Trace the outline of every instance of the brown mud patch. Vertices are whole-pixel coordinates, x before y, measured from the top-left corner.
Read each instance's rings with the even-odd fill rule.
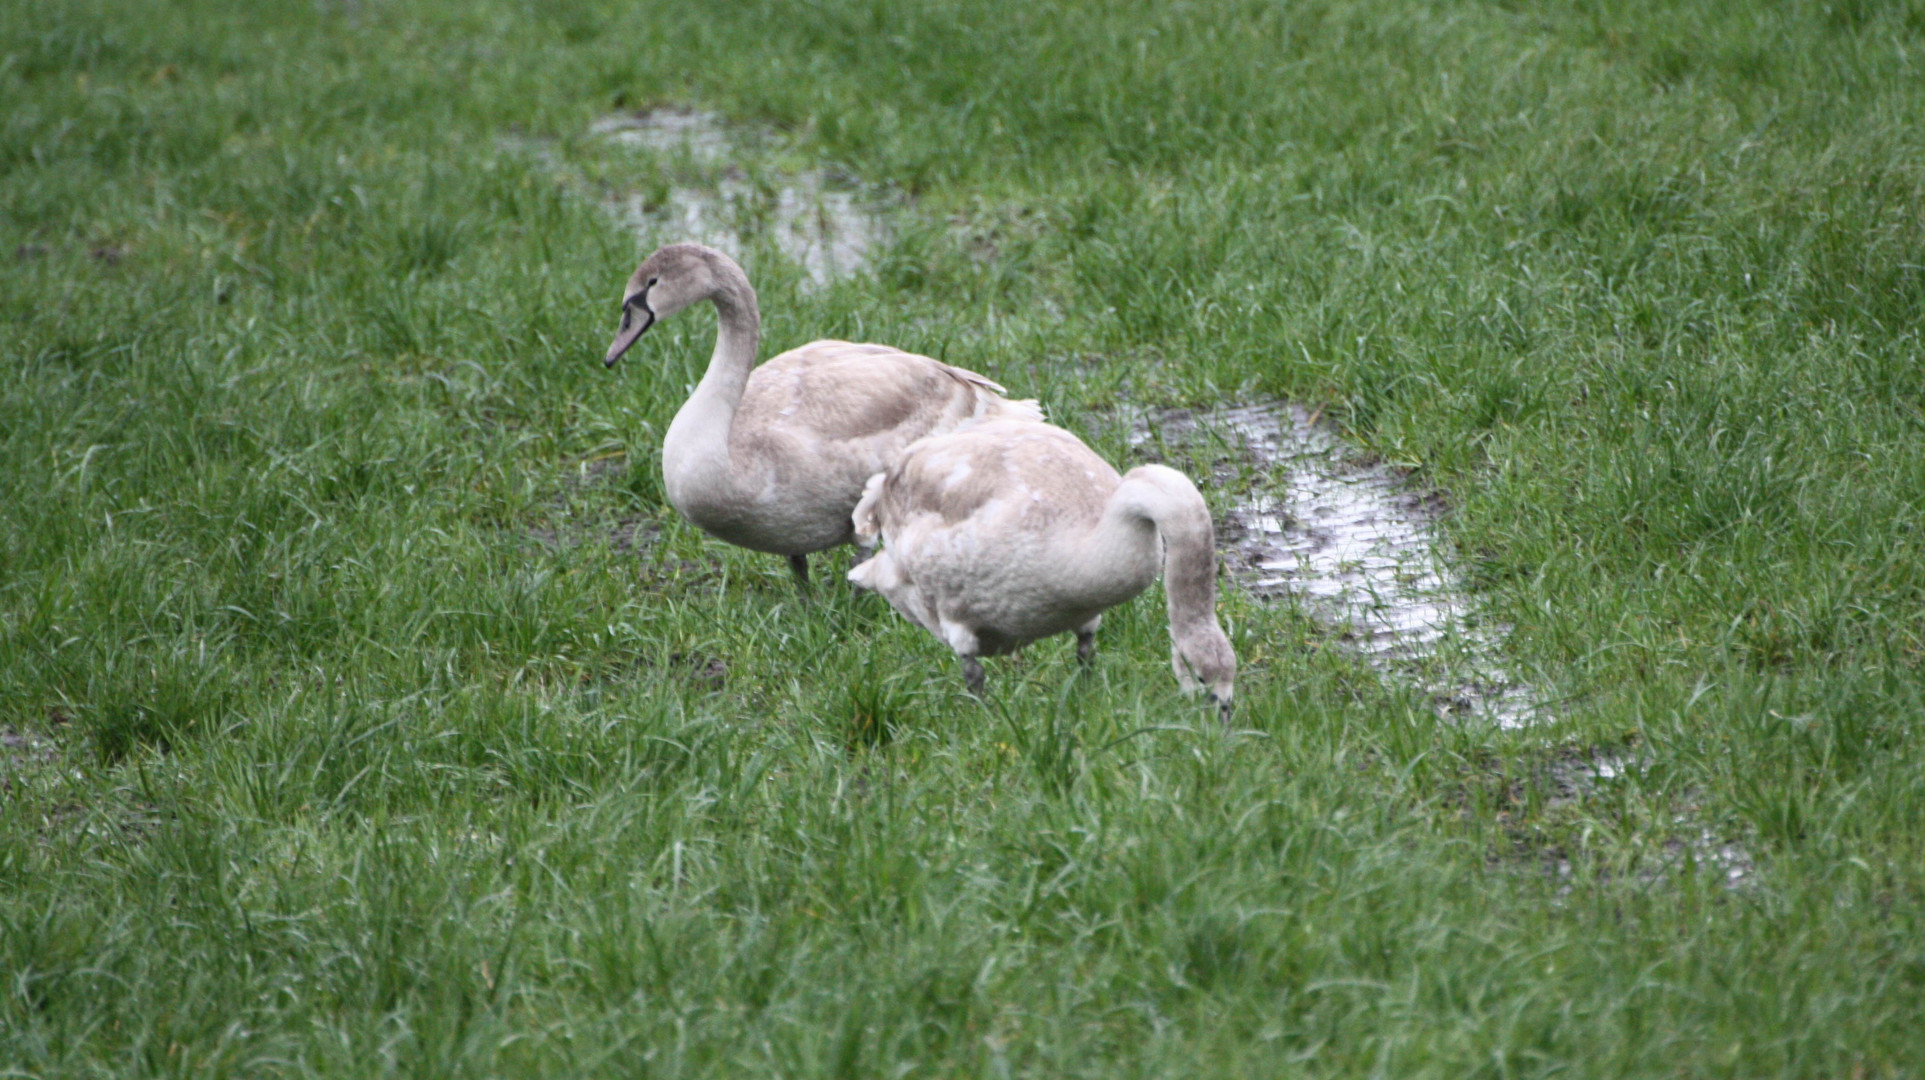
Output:
[[[31,784],[40,774],[59,771],[62,760],[61,748],[53,739],[37,733],[6,727],[0,729],[0,798],[12,795],[16,787]]]
[[[1493,862],[1526,867],[1555,879],[1559,897],[1570,894],[1582,868],[1598,878],[1629,880],[1648,886],[1689,873],[1731,889],[1743,889],[1756,881],[1756,864],[1746,846],[1709,826],[1695,790],[1653,804],[1642,799],[1635,788],[1626,788],[1651,762],[1634,740],[1617,746],[1553,746],[1536,748],[1506,762],[1491,758],[1467,764],[1463,781],[1446,803],[1471,816],[1479,805],[1487,809],[1504,837],[1492,855]],[[1599,822],[1607,822],[1602,832],[1626,835],[1620,820],[1628,816],[1644,821],[1628,834],[1656,838],[1636,845],[1597,848],[1594,831]]]
[[[621,555],[641,555],[654,548],[662,527],[649,515],[634,513],[613,513],[602,504],[607,497],[596,498],[596,491],[621,484],[630,472],[626,454],[616,453],[583,459],[561,469],[559,490],[547,501],[541,520],[526,525],[521,531],[526,538],[553,552],[602,542]]]
[[[96,786],[97,777],[81,761],[87,739],[64,708],[48,709],[46,730],[0,725],[0,812],[10,816],[10,822],[31,829],[42,841],[88,837],[114,840],[137,839],[150,835],[163,819],[163,810],[139,794],[132,783],[117,784],[104,793]]]

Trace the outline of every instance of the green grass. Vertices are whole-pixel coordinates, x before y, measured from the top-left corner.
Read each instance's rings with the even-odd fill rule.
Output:
[[[1925,672],[1925,364],[1925,9],[1915,1],[1700,3],[855,2],[134,4],[62,0],[0,10],[0,723],[18,745],[0,748],[0,1075],[1910,1076],[1925,1068]],[[666,323],[614,374],[598,363],[636,247],[594,204],[597,183],[660,188],[663,175],[585,135],[596,116],[659,104],[698,106],[776,133],[770,159],[842,167],[894,199],[895,238],[869,273],[815,292],[768,248],[753,261],[771,350],[830,335],[888,341],[983,370],[1126,459],[1105,409],[1289,397],[1323,404],[1356,440],[1450,497],[1447,532],[1491,619],[1513,626],[1506,660],[1561,702],[1555,724],[1519,733],[1439,722],[1416,690],[1386,683],[1297,611],[1227,594],[1222,610],[1243,660],[1238,733],[1175,693],[1157,595],[1114,612],[1095,676],[1078,680],[1067,640],[991,666],[992,702],[967,699],[945,649],[865,595],[798,605],[780,561],[708,542],[662,505],[654,453],[713,332],[697,313]],[[1589,747],[1624,748],[1645,767],[1557,799],[1556,763]],[[1743,842],[1756,872],[1728,890],[1701,837]]]

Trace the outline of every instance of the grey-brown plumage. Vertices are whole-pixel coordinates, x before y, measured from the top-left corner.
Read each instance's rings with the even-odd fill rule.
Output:
[[[989,421],[912,445],[889,470],[871,479],[854,513],[857,542],[866,546],[880,537],[885,549],[849,572],[852,583],[880,592],[898,611],[944,640],[959,656],[972,691],[983,685],[978,657],[1011,652],[1039,638],[1073,630],[1079,638],[1079,656],[1088,660],[1102,612],[1144,591],[1162,569],[1168,602],[1173,669],[1186,690],[1207,689],[1228,718],[1236,665],[1233,649],[1215,618],[1215,563],[1212,522],[1200,493],[1184,475],[1161,465],[1143,465],[1122,476],[1071,433],[1047,424]]]
[[[668,502],[692,522],[715,537],[750,549],[788,556],[798,578],[806,582],[806,556],[852,539],[851,513],[869,477],[887,468],[915,440],[984,419],[1041,420],[1035,402],[1008,400],[1002,387],[975,373],[887,346],[828,340],[812,342],[755,366],[760,320],[754,291],[739,266],[721,252],[696,244],[672,244],[652,253],[631,277],[623,300],[623,322],[605,360],[611,367],[653,323],[695,302],[709,300],[719,313],[717,342],[706,374],[673,420],[663,440],[662,461]]]

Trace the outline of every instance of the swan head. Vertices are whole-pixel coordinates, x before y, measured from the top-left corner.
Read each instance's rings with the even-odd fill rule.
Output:
[[[718,299],[738,282],[746,289],[746,275],[724,254],[699,244],[681,243],[663,246],[645,259],[628,281],[621,307],[621,323],[604,360],[610,369],[655,323],[702,299]]]
[[[1180,630],[1173,626],[1172,667],[1184,693],[1194,693],[1202,689],[1218,707],[1220,718],[1227,724],[1231,719],[1236,660],[1233,649],[1227,637],[1213,619],[1206,623],[1189,625]]]

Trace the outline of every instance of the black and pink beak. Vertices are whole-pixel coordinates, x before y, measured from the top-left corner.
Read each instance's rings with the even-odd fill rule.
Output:
[[[605,368],[612,368],[617,362],[655,322],[655,315],[647,302],[646,290],[627,299],[622,306],[622,321],[617,334],[605,357]]]

